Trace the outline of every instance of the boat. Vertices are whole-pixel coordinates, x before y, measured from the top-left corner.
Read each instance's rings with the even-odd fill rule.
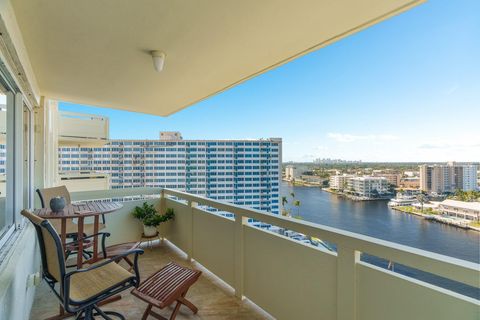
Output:
[[[406,196],[402,196],[391,199],[390,200],[387,205],[390,207],[405,206],[410,206],[414,203],[418,201],[417,200],[415,197]]]

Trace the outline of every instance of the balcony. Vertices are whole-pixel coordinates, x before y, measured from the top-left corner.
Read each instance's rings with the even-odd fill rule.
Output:
[[[159,208],[174,208],[176,216],[174,220],[159,229],[166,240],[142,256],[140,262],[143,278],[171,260],[207,271],[200,282],[194,285],[189,296],[199,307],[198,319],[225,318],[228,313],[234,319],[262,319],[272,317],[279,319],[446,319],[476,319],[480,305],[478,300],[371,264],[361,259],[361,254],[366,253],[446,278],[479,289],[479,264],[472,263],[385,241],[324,226],[271,214],[168,189],[141,188],[131,189],[78,192],[71,194],[74,200],[136,199],[125,203],[121,210],[107,216],[108,230],[112,232],[110,243],[138,240],[142,227],[129,215],[133,208],[145,201],[155,204]],[[314,247],[249,223],[252,219],[287,230],[291,230],[334,243],[338,250],[332,251],[322,247]],[[43,288],[38,290],[32,311],[32,319],[39,319],[56,311],[57,300]],[[130,319],[137,319],[146,306],[125,292],[122,300],[104,308],[125,310]],[[185,310],[181,315],[187,319],[196,319]],[[232,213],[227,217],[219,215],[217,211]]]
[[[110,182],[111,178],[109,174],[105,174],[93,172],[75,172],[63,173],[59,174],[60,185],[65,185],[69,191],[74,192],[78,191],[95,190],[107,190],[110,186]]]
[[[36,290],[34,278],[40,269],[40,259],[34,229],[20,214],[21,209],[35,207],[33,193],[35,189],[58,185],[58,146],[101,146],[109,141],[109,124],[107,119],[97,116],[57,111],[55,100],[59,100],[161,116],[167,116],[250,79],[421,4],[425,0],[263,1],[125,1],[112,9],[110,1],[80,1],[73,3],[57,0],[46,3],[38,0],[0,1],[0,88],[9,110],[0,105],[0,144],[5,144],[7,170],[0,178],[1,205],[0,231],[0,319],[40,319],[58,310],[57,300],[42,287]],[[175,210],[176,219],[160,229],[166,241],[142,257],[141,270],[143,278],[171,259],[207,271],[192,289],[191,298],[200,308],[199,318],[247,318],[368,320],[401,319],[476,319],[480,305],[478,295],[466,295],[371,264],[362,258],[367,254],[423,271],[469,287],[479,293],[480,265],[321,225],[300,221],[172,190],[149,188],[98,190],[108,177],[98,177],[99,185],[83,184],[89,191],[73,192],[73,200],[124,200],[124,208],[106,217],[111,244],[138,240],[142,227],[129,215],[133,208],[144,201]],[[335,244],[336,250],[308,245],[265,228],[272,225],[271,230],[290,230]],[[144,305],[125,292],[124,298],[110,307],[125,311],[129,318],[137,319]],[[165,70],[160,74],[152,67],[151,50],[163,49],[167,54]],[[120,160],[124,158],[124,144],[114,145]],[[207,188],[199,173],[196,191]],[[236,150],[233,159],[243,158],[242,151]],[[184,313],[183,318],[196,318]]]
[[[89,115],[81,113],[62,111],[58,112],[58,140],[60,145],[65,146],[77,146],[81,144],[83,146],[102,146],[108,143],[109,135],[109,122],[108,118],[101,117],[94,115]]]

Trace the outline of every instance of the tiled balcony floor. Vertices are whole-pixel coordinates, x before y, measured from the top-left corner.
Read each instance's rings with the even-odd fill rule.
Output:
[[[247,301],[240,301],[234,297],[232,289],[228,287],[211,274],[207,273],[195,263],[188,262],[185,256],[165,241],[151,249],[145,249],[145,253],[139,258],[139,262],[141,278],[144,279],[172,260],[182,265],[193,268],[198,268],[204,272],[200,278],[189,290],[187,298],[195,304],[200,311],[195,315],[183,304],[176,319],[219,319],[271,319],[268,315]],[[37,289],[30,319],[35,320],[45,319],[56,314],[59,309],[58,301],[43,280],[41,285]],[[120,312],[128,319],[137,320],[141,319],[147,304],[131,295],[129,290],[123,292],[121,300],[103,306],[102,309]],[[154,310],[163,316],[169,318],[174,305],[169,308],[161,310],[154,308]],[[149,320],[154,318],[150,315]]]

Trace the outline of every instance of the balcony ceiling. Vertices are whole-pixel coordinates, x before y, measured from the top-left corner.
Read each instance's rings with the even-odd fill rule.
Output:
[[[244,0],[240,1],[218,0],[193,1],[183,0],[82,0],[11,0],[15,15],[41,95],[65,101],[166,116],[248,79],[414,6],[423,0],[260,0]],[[155,72],[148,50],[163,50],[167,55],[164,72]]]

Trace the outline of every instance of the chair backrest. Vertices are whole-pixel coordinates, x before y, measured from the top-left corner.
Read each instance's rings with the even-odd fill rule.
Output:
[[[42,269],[43,276],[52,281],[56,282],[60,282],[61,288],[63,285],[63,280],[65,273],[65,257],[60,237],[56,231],[49,222],[49,221],[38,216],[26,210],[22,210],[21,214],[30,220],[33,224],[36,230],[41,252],[43,271]]]
[[[40,198],[41,202],[42,208],[46,208],[49,206],[50,202],[51,199],[58,196],[64,197],[67,205],[71,203],[71,199],[70,194],[66,186],[59,186],[57,187],[47,188],[41,189],[37,189],[37,192]]]

